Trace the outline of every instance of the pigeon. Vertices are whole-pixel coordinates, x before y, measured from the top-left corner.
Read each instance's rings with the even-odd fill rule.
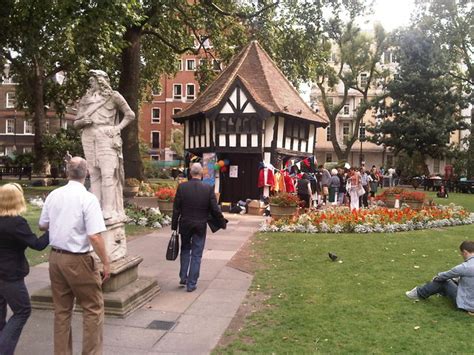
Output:
[[[328,255],[330,259],[334,262],[338,259],[338,256],[337,255],[330,252],[329,251]]]

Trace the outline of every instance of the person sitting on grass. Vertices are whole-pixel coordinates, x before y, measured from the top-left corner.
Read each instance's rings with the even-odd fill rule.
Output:
[[[425,285],[416,287],[411,290],[406,292],[406,296],[411,299],[425,299],[435,294],[440,294],[449,297],[459,309],[468,311],[470,315],[474,315],[474,241],[463,241],[460,246],[460,253],[465,261],[446,272],[441,272]]]

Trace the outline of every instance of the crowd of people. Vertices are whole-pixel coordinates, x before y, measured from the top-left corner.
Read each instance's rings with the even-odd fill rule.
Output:
[[[383,184],[383,170],[378,169],[374,165],[369,171],[364,165],[360,168],[346,166],[345,168],[334,168],[330,171],[321,165],[315,174],[312,176],[306,173],[302,173],[297,176],[296,191],[301,201],[301,206],[307,208],[319,208],[325,205],[332,205],[336,206],[347,205],[354,209],[358,209],[362,207],[368,207],[374,200],[379,187]],[[390,186],[394,186],[396,173],[393,171],[389,181]],[[394,169],[388,169],[388,174]]]

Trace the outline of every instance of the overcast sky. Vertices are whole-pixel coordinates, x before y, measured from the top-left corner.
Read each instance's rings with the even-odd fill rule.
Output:
[[[365,27],[372,28],[372,23],[376,21],[380,22],[383,26],[385,30],[390,31],[398,27],[408,25],[411,15],[415,8],[415,0],[375,0],[374,7],[374,14],[367,19],[371,23],[363,26]]]

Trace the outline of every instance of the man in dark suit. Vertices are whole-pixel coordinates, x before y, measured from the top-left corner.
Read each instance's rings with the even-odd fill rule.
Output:
[[[191,292],[195,290],[200,270],[200,266],[205,242],[207,227],[207,223],[209,215],[215,220],[220,221],[225,228],[225,220],[218,206],[213,187],[202,182],[202,166],[198,163],[194,163],[190,169],[191,180],[179,185],[176,194],[173,209],[172,226],[172,230],[176,231],[179,223],[179,232],[181,235],[181,254],[180,258],[181,266],[179,275],[180,279],[180,284],[187,286],[187,291]]]

